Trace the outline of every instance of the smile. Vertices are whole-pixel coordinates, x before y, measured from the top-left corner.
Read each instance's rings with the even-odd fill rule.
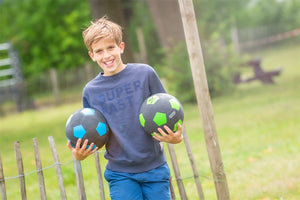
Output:
[[[111,61],[102,62],[108,67],[109,67],[113,65],[114,61],[115,60],[109,60]]]

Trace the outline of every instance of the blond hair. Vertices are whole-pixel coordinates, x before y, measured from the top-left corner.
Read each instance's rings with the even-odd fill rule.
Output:
[[[89,51],[93,51],[92,46],[93,43],[101,39],[105,38],[109,38],[115,40],[116,44],[119,45],[122,41],[122,27],[115,23],[111,21],[105,16],[96,21],[92,21],[90,26],[85,30],[82,33],[84,41],[85,44]]]

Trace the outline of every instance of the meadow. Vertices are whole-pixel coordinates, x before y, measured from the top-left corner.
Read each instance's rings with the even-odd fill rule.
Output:
[[[300,199],[300,137],[299,133],[300,125],[300,70],[300,38],[290,40],[253,52],[252,56],[262,58],[262,66],[266,71],[282,66],[282,74],[274,79],[276,84],[264,85],[257,81],[239,85],[235,91],[222,97],[214,98],[212,102],[220,147],[231,199],[236,200],[293,200]],[[68,199],[78,199],[71,153],[67,150],[64,130],[66,121],[69,115],[81,106],[79,94],[78,100],[73,103],[47,107],[36,110],[25,111],[19,114],[14,113],[0,118],[0,151],[4,172],[8,199],[21,199],[17,177],[17,170],[15,162],[14,142],[19,140],[23,157],[28,199],[40,199],[35,164],[32,138],[38,138],[44,173],[48,199],[59,199],[59,190],[54,168],[52,155],[48,141],[48,136],[53,136],[58,150]],[[191,145],[200,177],[205,199],[212,200],[217,199],[208,158],[200,114],[196,105],[184,104],[185,116],[185,126]],[[189,199],[197,199],[197,194],[190,165],[185,148],[184,143],[174,145],[176,152],[181,174]],[[96,172],[93,155],[81,162],[85,181],[85,186],[88,199],[100,199],[96,177]],[[106,162],[103,158],[103,148],[100,154],[101,165],[103,170]],[[251,76],[251,71],[244,69],[243,74]],[[107,184],[105,190],[107,199],[109,199]],[[176,192],[177,199],[181,199],[177,190]]]

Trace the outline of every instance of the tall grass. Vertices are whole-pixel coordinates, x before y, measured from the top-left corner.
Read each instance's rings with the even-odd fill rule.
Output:
[[[300,198],[300,137],[299,133],[300,125],[300,85],[298,81],[300,77],[300,40],[296,39],[276,46],[271,46],[260,51],[256,51],[254,55],[263,59],[262,65],[264,69],[270,70],[282,65],[283,70],[281,75],[275,78],[275,85],[263,85],[258,81],[238,86],[237,90],[231,94],[214,99],[213,104],[214,113],[222,156],[230,192],[232,199],[266,200],[281,199],[295,200]],[[4,170],[5,177],[16,177],[17,173],[13,145],[15,141],[20,141],[26,176],[27,191],[28,199],[39,199],[38,183],[36,173],[32,173],[35,169],[35,165],[32,142],[32,138],[38,138],[43,167],[47,168],[44,172],[48,199],[59,199],[59,191],[55,173],[51,151],[48,142],[48,136],[54,137],[59,154],[62,169],[68,198],[77,198],[77,194],[71,154],[67,148],[64,130],[66,120],[73,111],[81,107],[80,98],[77,103],[75,103],[15,114],[0,118],[0,149]],[[214,183],[210,168],[201,122],[201,117],[198,111],[197,105],[188,105],[183,105],[185,110],[185,125],[199,172],[202,185],[206,199],[216,199]],[[197,194],[185,148],[183,143],[175,145],[178,162],[189,199],[197,199]],[[98,191],[93,155],[82,162],[82,167],[84,171],[85,186],[88,199],[100,199]],[[17,178],[6,179],[8,199],[20,199],[20,195]],[[101,163],[103,167],[106,162],[100,153]],[[106,185],[106,195],[108,198],[108,190]],[[177,199],[179,195],[177,190]]]

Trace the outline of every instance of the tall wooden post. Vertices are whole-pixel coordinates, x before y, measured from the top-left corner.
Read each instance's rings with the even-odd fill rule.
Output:
[[[199,35],[194,11],[193,0],[178,0],[184,29],[185,37],[187,45],[193,78],[194,85],[198,104],[202,120],[206,143],[207,149],[209,156],[210,164],[214,179],[215,186],[218,199],[223,200],[229,200],[230,198],[226,177],[224,169],[217,135],[213,113],[213,111],[210,97],[208,87],[205,69]]]
[[[53,92],[55,99],[55,103],[58,104],[59,104],[60,100],[60,95],[59,86],[57,73],[56,69],[52,68],[50,70],[50,77],[53,90]]]

